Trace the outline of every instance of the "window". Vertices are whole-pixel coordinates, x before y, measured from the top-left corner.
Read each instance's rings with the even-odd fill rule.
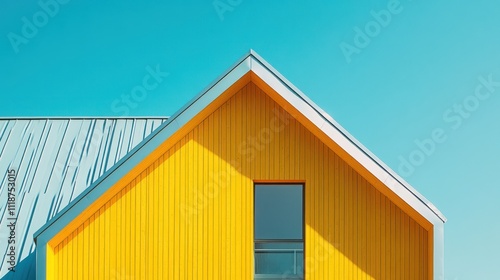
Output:
[[[254,208],[255,242],[254,246],[255,272],[255,279],[303,279],[304,255],[303,199],[303,184],[255,184]]]

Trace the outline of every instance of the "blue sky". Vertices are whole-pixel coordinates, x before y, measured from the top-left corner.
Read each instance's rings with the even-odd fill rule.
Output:
[[[70,0],[44,0],[23,2],[5,1],[0,3],[0,116],[166,116],[175,112],[252,48],[333,117],[361,142],[435,204],[449,218],[445,228],[446,279],[498,279],[500,258],[500,212],[498,175],[500,171],[500,21],[500,2],[493,0],[448,2],[427,0],[371,1],[276,1],[223,0],[217,1],[117,1],[113,2]],[[148,90],[126,100],[151,72],[157,73]]]

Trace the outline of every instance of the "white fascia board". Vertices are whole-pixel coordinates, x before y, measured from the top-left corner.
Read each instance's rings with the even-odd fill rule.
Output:
[[[433,248],[434,264],[434,279],[444,280],[444,223],[446,219],[442,213],[430,202],[422,195],[412,187],[361,144],[331,117],[274,69],[255,53],[251,51],[250,55],[254,57],[251,63],[251,70],[275,91],[279,94],[343,149],[370,172],[378,179],[425,218],[433,225],[433,236],[434,244]]]
[[[301,92],[259,56],[253,50],[211,84],[190,102],[171,117],[152,135],[146,139],[127,156],[78,198],[54,219],[36,233],[35,237],[39,237],[42,252],[37,252],[38,263],[45,263],[44,254],[47,242],[60,230],[72,220],[118,180],[155,149],[187,123],[230,87],[250,71],[252,71],[313,123],[370,172],[434,225],[434,266],[436,279],[442,279],[443,271],[443,224],[446,220],[438,210],[420,194],[360,144],[351,136],[330,116]],[[45,265],[39,268],[37,263],[37,272],[45,272]]]
[[[434,279],[439,280],[445,280],[444,259],[444,223],[439,223],[434,225],[434,249],[433,247],[434,253]]]
[[[421,194],[402,178],[382,161],[371,152],[348,132],[327,113],[304,94],[254,51],[251,49],[250,54],[255,58],[255,62],[252,65],[252,70],[261,77],[274,75],[275,80],[274,85],[269,84],[272,88],[276,90],[275,86],[280,83],[284,84],[284,88],[288,88],[292,93],[290,96],[296,95],[312,108],[326,121],[322,126],[317,126],[322,130],[330,127],[334,130],[339,133],[338,137],[332,138],[333,140],[337,140],[339,145],[344,142],[349,142],[355,146],[353,149],[361,150],[370,161],[372,161],[378,165],[381,170],[383,177],[386,173],[388,175],[387,180],[393,179],[399,182],[403,187],[407,189],[426,205],[436,215],[437,215],[442,222],[446,222],[445,216],[429,201]],[[375,169],[371,169],[372,172],[376,172]],[[279,93],[284,93],[280,91],[276,91]],[[271,82],[271,78],[267,81]]]
[[[428,220],[433,224],[437,223],[436,216],[441,223],[447,221],[444,217],[432,204],[413,188],[407,184],[398,176],[351,136],[337,123],[328,115],[296,88],[274,69],[266,63],[259,60],[254,52],[252,54],[255,58],[252,62],[252,71],[306,117],[315,125],[370,172]]]
[[[212,102],[221,95],[234,84],[250,71],[251,59],[248,55],[247,57],[234,66],[230,71],[223,75],[203,91],[190,102],[182,108],[174,115],[170,118],[178,122],[180,126],[187,123]]]

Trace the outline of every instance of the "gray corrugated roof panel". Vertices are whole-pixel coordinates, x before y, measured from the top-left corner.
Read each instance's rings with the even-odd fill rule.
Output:
[[[164,122],[167,117],[135,117],[131,118],[99,117],[78,117],[24,118],[15,117],[11,118],[0,118],[0,241],[0,279],[35,279],[35,246],[32,235],[62,209]],[[4,242],[10,235],[8,225],[12,214],[17,218],[15,238],[17,264],[15,273],[9,273],[7,261],[8,243]],[[8,181],[8,173],[11,169],[16,171],[15,207],[7,203],[9,194]]]

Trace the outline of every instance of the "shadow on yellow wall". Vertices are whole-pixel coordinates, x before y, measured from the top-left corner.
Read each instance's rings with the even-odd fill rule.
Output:
[[[176,140],[155,153],[157,159],[133,180],[125,185],[116,186],[117,192],[74,231],[54,248],[54,279],[83,278],[108,279],[253,279],[253,190],[255,182],[303,182],[305,186],[305,279],[428,279],[428,232],[356,172],[303,124],[254,84],[250,82],[233,95],[226,96],[220,106],[195,123]]]

